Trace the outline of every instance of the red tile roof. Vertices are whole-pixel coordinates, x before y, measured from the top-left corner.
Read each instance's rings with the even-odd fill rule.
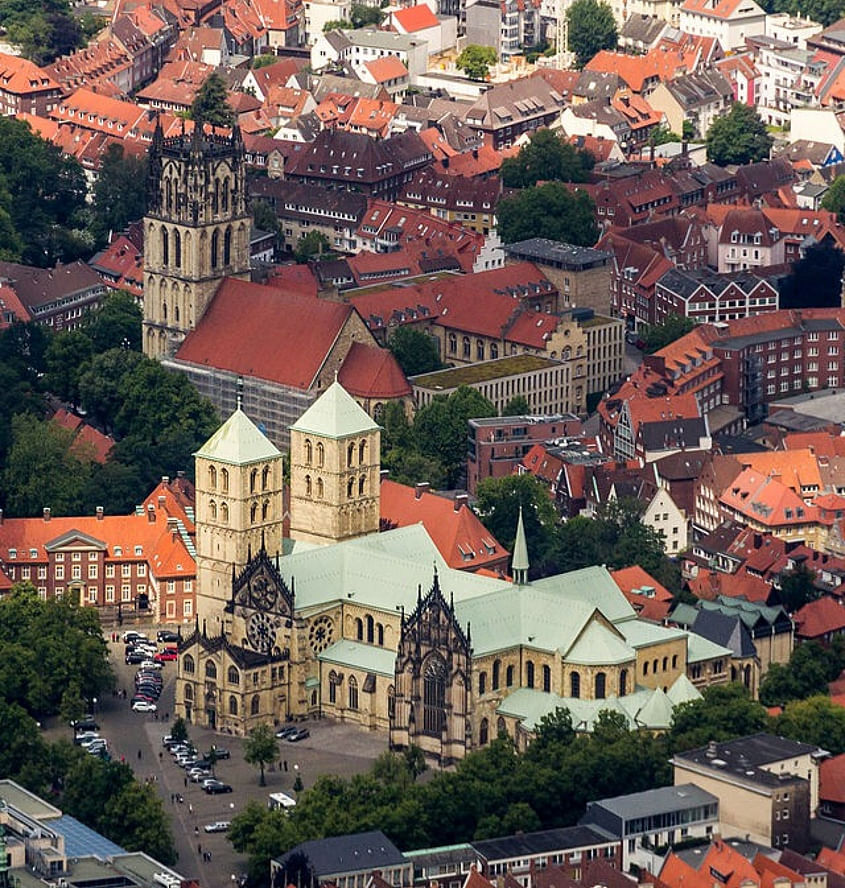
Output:
[[[401,32],[410,34],[422,30],[439,26],[439,21],[427,4],[423,3],[400,10],[392,14],[392,20],[400,26]]]
[[[277,265],[265,283],[276,289],[282,289],[289,293],[303,296],[316,297],[319,289],[318,282],[309,266],[305,264]]]
[[[71,447],[72,452],[81,460],[105,463],[114,444],[114,440],[91,426],[82,419],[70,413],[63,408],[59,408],[53,416],[52,421],[62,428],[74,433],[74,438]]]
[[[845,805],[845,753],[836,756],[826,759],[821,763],[819,774],[819,799]]]
[[[176,355],[178,360],[218,368],[240,374],[264,379],[305,390],[310,388],[338,335],[354,309],[348,305],[294,295],[274,288],[227,277],[221,284],[199,326],[188,335]],[[250,310],[244,311],[244,304],[249,304]]]
[[[28,95],[42,91],[60,88],[60,84],[45,71],[27,59],[0,52],[0,91],[20,95]]]
[[[840,875],[845,875],[845,853],[835,851],[827,847],[822,847],[816,857],[817,862],[828,869],[832,870]],[[845,779],[845,774],[842,778]]]
[[[825,456],[829,457],[840,456],[845,456],[845,435],[827,433],[823,432],[800,432],[788,434],[784,438],[784,448],[790,451],[794,450],[807,449],[816,456]]]
[[[835,599],[825,596],[815,601],[809,602],[794,614],[793,618],[796,625],[796,635],[803,640],[819,639],[830,633],[838,633],[845,630],[845,607],[840,599]]]
[[[685,0],[681,7],[682,11],[726,20],[731,19],[738,8],[741,4],[742,0],[716,0],[715,4],[713,0]]]
[[[774,478],[766,476],[751,468],[746,468],[721,495],[720,501],[723,505],[756,522],[769,527],[795,526],[804,525],[815,522],[818,517],[818,511],[812,506],[807,506],[802,499],[787,486]]]
[[[428,491],[419,491],[415,488],[385,479],[381,484],[381,517],[396,526],[402,527],[422,523],[443,557],[452,569],[473,570],[480,568],[505,567],[509,554],[489,532],[465,503],[457,504],[452,500]]]
[[[406,67],[398,57],[390,55],[375,60],[366,62],[365,66],[371,75],[377,83],[383,83],[392,80],[397,80],[408,77],[408,71]]]
[[[396,399],[412,395],[411,387],[396,359],[390,350],[376,346],[355,342],[350,349],[338,374],[338,380],[345,389],[354,396],[362,398]]]

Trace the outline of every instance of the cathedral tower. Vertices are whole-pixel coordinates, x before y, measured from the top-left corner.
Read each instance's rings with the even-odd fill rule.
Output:
[[[244,150],[239,128],[234,127],[231,137],[207,133],[199,126],[189,135],[165,138],[158,123],[149,154],[148,207],[144,222],[144,299],[143,348],[148,357],[160,358],[173,354],[189,332],[200,322],[223,276],[249,279],[249,249],[250,223],[246,205]]]
[[[296,540],[328,544],[378,531],[380,518],[380,428],[336,380],[290,428],[291,453],[291,537]]]
[[[239,407],[195,454],[196,497],[197,611],[201,620],[208,619],[208,630],[214,634],[218,632],[223,609],[231,597],[233,568],[240,573],[251,557],[264,549],[272,553],[282,549],[283,485],[282,454],[263,434]]]

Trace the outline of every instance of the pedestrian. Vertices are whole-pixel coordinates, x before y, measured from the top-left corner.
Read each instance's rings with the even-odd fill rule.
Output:
[[[188,808],[190,816],[191,815],[193,815],[193,808],[191,803],[190,802]]]
[[[163,759],[163,751],[159,751],[159,757],[160,763]]]
[[[212,858],[212,852],[210,851],[207,852],[208,856],[208,862],[211,862]]]
[[[142,758],[142,750],[138,748],[137,755],[138,760],[141,760]]]
[[[184,780],[184,787],[187,788],[188,782],[187,777],[185,777]]]
[[[167,721],[169,720],[169,712],[166,712],[164,716],[164,720]]]
[[[288,765],[287,760],[284,760],[283,764],[284,770],[284,772],[288,772]]]
[[[197,825],[195,825],[194,830],[196,835],[198,836],[199,832],[199,829]]]
[[[174,804],[175,800],[175,794],[171,792],[170,797],[171,804]]]
[[[202,854],[202,851],[201,844],[198,844],[198,854]]]

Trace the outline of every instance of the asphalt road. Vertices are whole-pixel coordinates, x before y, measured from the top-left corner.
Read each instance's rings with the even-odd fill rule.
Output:
[[[121,641],[108,643],[119,688],[127,690],[127,700],[114,695],[97,702],[95,715],[114,759],[127,761],[139,780],[150,780],[159,791],[170,819],[178,857],[174,869],[186,878],[196,878],[204,888],[231,888],[232,877],[245,871],[245,858],[233,850],[224,833],[206,834],[202,826],[218,820],[230,820],[252,800],[267,804],[269,792],[284,791],[293,796],[292,786],[298,772],[307,788],[324,772],[346,776],[366,771],[387,745],[386,735],[327,720],[305,722],[312,734],[309,739],[295,744],[279,741],[280,759],[273,769],[266,771],[266,787],[260,787],[258,770],[243,760],[243,739],[189,726],[190,737],[200,751],[205,751],[213,744],[230,749],[231,758],[216,763],[216,776],[233,787],[232,794],[208,795],[196,783],[185,784],[185,774],[160,743],[173,721],[175,663],[166,663],[162,672],[164,683],[157,720],[153,714],[132,712],[129,705],[136,666],[127,666],[123,661],[124,647]],[[47,737],[72,736],[70,727],[57,724],[46,729]],[[211,851],[212,861],[203,862],[202,851]],[[171,801],[175,794],[182,794],[184,803]]]

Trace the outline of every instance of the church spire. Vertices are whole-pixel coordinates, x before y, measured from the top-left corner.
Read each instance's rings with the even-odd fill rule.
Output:
[[[513,578],[514,583],[519,586],[527,585],[528,579],[529,560],[523,520],[523,511],[520,504],[518,522],[511,565]]]

